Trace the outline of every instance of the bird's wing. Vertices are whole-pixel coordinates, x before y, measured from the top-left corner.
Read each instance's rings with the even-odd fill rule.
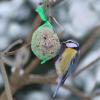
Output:
[[[80,55],[80,51],[78,51],[71,61],[69,69],[69,75],[72,76],[72,75],[75,71],[77,67],[79,60]]]

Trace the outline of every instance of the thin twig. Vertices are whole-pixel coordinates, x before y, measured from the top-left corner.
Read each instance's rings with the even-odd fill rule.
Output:
[[[4,82],[5,88],[6,93],[8,100],[13,100],[12,93],[11,92],[9,83],[7,75],[5,69],[5,67],[0,57],[0,60],[1,70]]]
[[[15,62],[13,58],[13,60],[7,57],[3,56],[1,57],[3,58],[1,58],[3,62],[4,63],[8,65],[9,66],[13,67],[14,66],[14,62]]]
[[[61,3],[62,2],[64,2],[64,0],[55,0],[55,2],[51,2],[51,6],[55,6]]]
[[[47,10],[48,0],[43,0],[43,6],[44,14],[47,18],[48,14],[47,16]]]
[[[87,52],[93,45],[97,40],[99,37],[100,39],[100,27],[97,27],[89,36],[87,40],[85,41],[80,50],[80,59],[84,57],[82,56],[85,56]],[[75,69],[77,70],[79,66]]]
[[[48,11],[49,22],[51,22],[51,18],[49,16],[52,16],[51,5],[49,0],[48,1],[48,6],[49,4],[48,9]]]
[[[81,69],[74,74],[73,77],[75,78],[76,77],[81,73],[91,67],[93,66],[91,65],[93,65],[100,60],[100,57],[97,58],[86,66]]]
[[[49,0],[50,5],[53,7],[61,3],[62,2],[64,2],[64,0]],[[43,4],[43,2],[39,3],[42,4]]]
[[[60,28],[61,32],[64,31],[64,27],[59,23],[55,17],[50,16],[55,23],[56,23],[59,28]]]
[[[97,39],[98,38],[100,38],[100,27],[98,27],[95,29],[96,30],[92,32],[87,40],[86,40],[81,48],[80,52],[81,56],[81,59],[87,51],[91,48]]]
[[[23,41],[22,40],[18,40],[16,41],[9,46],[4,52],[7,52],[15,46],[15,45],[23,43]]]
[[[10,56],[16,54],[16,52],[20,49],[13,51],[9,52],[5,52],[4,55],[5,56]]]
[[[18,44],[22,44],[23,42],[23,40],[18,40],[13,43],[6,49],[2,52],[0,52],[0,55],[4,56],[8,56],[13,55],[20,49],[14,51],[10,51],[10,52],[8,51]]]

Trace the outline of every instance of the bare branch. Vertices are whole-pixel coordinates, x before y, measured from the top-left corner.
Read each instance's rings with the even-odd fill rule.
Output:
[[[16,45],[19,44],[23,43],[23,41],[22,40],[18,40],[16,41],[9,46],[4,52],[7,52]]]
[[[7,75],[5,69],[5,67],[0,57],[0,63],[1,67],[0,65],[1,69],[1,70],[4,82],[5,86],[5,89],[8,100],[13,100],[12,93],[11,92],[9,83]]]
[[[39,63],[41,61],[37,58],[35,58],[27,67],[25,70],[24,74],[28,74],[32,72],[36,67]]]
[[[57,75],[53,73],[52,75],[41,76],[39,75],[34,75],[28,76],[23,78],[23,81],[24,85],[35,84],[57,84],[57,82],[55,81],[57,77]],[[88,96],[73,86],[66,85],[62,86],[71,92],[75,95],[82,98],[87,98]]]
[[[97,27],[94,32],[90,34],[89,38],[85,41],[83,46],[82,46],[80,51],[81,55],[81,59],[85,53],[91,48],[97,39],[98,38],[100,37],[100,27]],[[92,35],[91,36],[91,34],[92,34]]]
[[[89,68],[93,65],[100,60],[100,57],[97,58],[89,64],[78,71],[73,75],[74,79],[76,77],[81,73]]]

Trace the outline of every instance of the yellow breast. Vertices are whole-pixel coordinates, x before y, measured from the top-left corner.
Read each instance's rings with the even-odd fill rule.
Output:
[[[61,57],[61,58],[60,62],[56,64],[56,68],[58,75],[62,76],[68,69],[70,63],[73,57],[76,55],[77,51],[71,48],[66,48]]]

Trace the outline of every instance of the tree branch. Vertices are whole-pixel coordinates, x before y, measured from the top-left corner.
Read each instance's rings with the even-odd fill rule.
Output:
[[[78,71],[73,75],[73,79],[74,78],[76,77],[84,71],[91,67],[93,66],[91,65],[93,65],[100,60],[100,57],[97,58],[89,64]]]
[[[80,50],[81,58],[82,58],[85,53],[91,48],[97,39],[98,38],[100,37],[100,27],[97,27],[90,35],[89,37],[84,43]]]
[[[25,70],[24,74],[30,74],[36,67],[39,63],[41,61],[37,58],[35,58],[27,67]]]
[[[13,100],[12,93],[11,92],[9,83],[8,78],[6,72],[5,67],[1,59],[1,56],[0,58],[0,62],[1,70],[4,82],[5,88],[6,93],[8,100]]]

